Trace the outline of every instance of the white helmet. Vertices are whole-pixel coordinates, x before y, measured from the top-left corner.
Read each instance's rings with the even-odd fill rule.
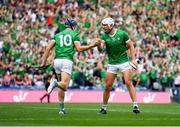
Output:
[[[108,25],[110,27],[114,26],[114,20],[113,19],[109,17],[110,18],[106,18],[101,21],[101,24],[104,25]]]

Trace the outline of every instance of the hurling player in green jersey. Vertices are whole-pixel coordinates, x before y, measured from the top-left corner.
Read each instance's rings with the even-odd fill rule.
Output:
[[[52,78],[50,82],[50,86],[48,88],[48,94],[50,94],[55,87],[58,87],[59,89],[58,94],[59,98],[60,106],[59,114],[65,114],[64,105],[64,101],[65,91],[67,90],[71,77],[71,75],[73,67],[73,57],[76,51],[80,52],[85,51],[94,47],[101,43],[99,40],[83,47],[80,43],[80,39],[79,34],[76,30],[77,22],[73,19],[67,19],[65,22],[65,24],[67,28],[63,31],[59,33],[57,33],[47,47],[43,57],[42,67],[46,65],[47,58],[51,49],[54,47],[55,49],[55,57],[54,61],[53,66],[55,70],[56,76],[57,74],[58,82],[57,80]]]
[[[114,20],[111,18],[106,18],[102,20],[101,25],[104,31],[104,33],[101,37],[102,41],[101,42],[98,46],[98,50],[101,52],[105,45],[108,58],[108,62],[106,78],[105,83],[106,81],[106,87],[103,94],[103,103],[102,107],[100,111],[101,114],[107,114],[107,105],[110,94],[111,89],[118,72],[122,72],[125,82],[126,85],[129,91],[130,96],[133,102],[133,112],[135,113],[139,113],[140,111],[138,107],[136,95],[136,91],[132,83],[131,74],[132,76],[132,71],[133,67],[135,70],[137,66],[137,64],[135,56],[135,50],[133,44],[128,35],[126,32],[120,29],[116,29],[114,26]],[[129,49],[130,53],[131,61],[130,59],[127,52]]]

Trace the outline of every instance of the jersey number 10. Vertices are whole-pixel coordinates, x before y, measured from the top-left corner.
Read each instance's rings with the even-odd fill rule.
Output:
[[[71,35],[67,34],[68,35],[61,35],[59,36],[60,40],[60,47],[66,46],[70,46],[72,43],[72,39]]]

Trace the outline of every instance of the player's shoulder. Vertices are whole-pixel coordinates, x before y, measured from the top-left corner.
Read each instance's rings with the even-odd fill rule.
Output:
[[[101,38],[105,38],[109,36],[108,34],[104,32],[105,33],[102,33],[100,34]]]
[[[124,37],[125,37],[125,38],[129,36],[129,34],[124,30],[120,29],[119,28],[117,32],[119,36]]]
[[[75,35],[79,35],[79,32],[75,30],[72,30],[72,34]]]
[[[62,31],[61,31],[55,34],[54,37],[58,37],[63,34],[65,30],[64,30]]]
[[[53,38],[51,39],[56,40],[56,37],[57,39],[60,35],[60,31],[59,33],[56,33],[53,37]]]
[[[79,31],[68,29],[66,33],[69,34],[74,37],[80,34],[77,32]]]

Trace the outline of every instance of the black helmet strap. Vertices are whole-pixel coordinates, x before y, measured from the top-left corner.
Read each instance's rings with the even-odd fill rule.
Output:
[[[72,30],[73,30],[73,28],[71,22],[70,23],[69,19],[67,19],[68,22]]]

